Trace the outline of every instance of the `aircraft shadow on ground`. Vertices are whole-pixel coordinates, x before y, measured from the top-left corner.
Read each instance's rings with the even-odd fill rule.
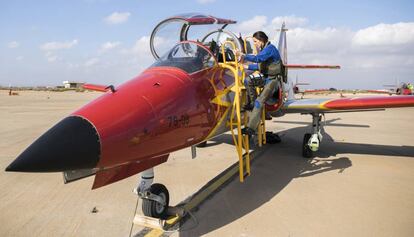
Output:
[[[345,153],[396,156],[414,156],[414,147],[409,147],[378,145],[360,144],[336,142],[325,132],[325,142],[322,146],[323,152],[318,152],[315,159],[306,159],[301,156],[301,146],[303,134],[307,131],[307,127],[299,127],[283,131],[282,143],[267,146],[261,155],[254,159],[252,166],[252,175],[247,178],[244,183],[240,183],[237,177],[203,203],[192,214],[197,221],[192,218],[188,218],[181,226],[180,236],[198,236],[203,235],[222,227],[244,216],[260,207],[273,198],[280,192],[295,178],[304,178],[325,172],[336,171],[340,175],[343,171],[352,166],[351,160],[347,157],[340,156],[334,157],[338,154]],[[214,139],[217,144],[224,143],[233,144],[231,135],[225,134]]]
[[[337,170],[341,172],[352,165],[351,161],[345,157],[330,159],[317,160],[305,159],[299,156],[296,151],[292,152],[295,147],[291,145],[278,144],[269,146],[262,154],[254,159],[251,167],[252,171],[252,175],[247,178],[244,183],[240,183],[237,176],[221,190],[217,192],[200,206],[197,210],[192,213],[197,221],[197,226],[193,218],[188,218],[181,227],[180,236],[198,236],[203,235],[222,227],[244,216],[265,204],[273,198],[289,184],[294,178],[303,178],[324,172]],[[231,135],[225,135],[227,138],[231,143]]]
[[[361,154],[370,155],[407,157],[414,158],[414,146],[406,146],[384,145],[360,143],[352,143],[337,141],[323,129],[322,130],[323,139],[319,151],[315,153],[315,156],[319,158],[324,158],[333,157],[344,154]],[[287,144],[292,146],[291,153],[301,157],[301,152],[302,140],[305,133],[310,132],[310,123],[299,121],[277,121],[277,123],[295,124],[302,125],[308,125],[285,130],[278,134],[282,137],[282,145]],[[225,134],[215,138],[207,143],[207,146],[213,146],[225,143],[232,145],[234,144],[230,134]],[[370,125],[332,123],[341,119],[339,118],[335,119],[327,120],[325,126],[355,127],[358,128],[369,128]]]
[[[375,144],[357,143],[352,143],[337,141],[331,136],[323,129],[322,130],[323,140],[320,147],[320,151],[316,152],[316,157],[323,158],[333,157],[338,155],[345,154],[359,154],[370,155],[407,157],[414,158],[414,146],[406,146],[384,145]],[[283,134],[289,134],[289,138],[293,139],[292,143],[293,142],[298,145],[298,150],[301,146],[302,138],[305,133],[310,131],[310,123],[303,122],[299,121],[277,121],[277,123],[283,123],[304,125],[308,125],[308,126],[289,129],[284,131]],[[351,124],[332,123],[341,119],[337,118],[335,119],[327,120],[325,126],[353,127],[360,128],[369,128],[369,125]]]

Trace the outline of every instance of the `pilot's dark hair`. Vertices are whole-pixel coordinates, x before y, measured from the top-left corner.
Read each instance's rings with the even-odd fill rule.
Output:
[[[254,33],[253,36],[255,38],[258,40],[259,40],[265,44],[268,42],[268,36],[262,31],[258,31]]]

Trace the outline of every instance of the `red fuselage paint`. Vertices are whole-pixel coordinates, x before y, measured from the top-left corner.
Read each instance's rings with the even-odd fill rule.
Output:
[[[339,99],[332,101],[328,102],[324,105],[327,109],[334,110],[358,109],[386,108],[399,107],[411,107],[413,103],[412,97],[402,96],[394,96],[392,97],[376,97],[354,98],[349,98]]]
[[[114,93],[108,92],[76,111],[72,115],[83,117],[94,125],[99,135],[101,144],[101,156],[97,168],[108,168],[139,161],[162,155],[203,141],[215,126],[225,111],[219,106],[211,102],[216,95],[216,89],[234,84],[234,78],[225,75],[223,79],[218,78],[224,74],[216,71],[222,68],[216,67],[203,70],[190,75],[180,69],[167,67],[155,67],[148,69],[133,79],[118,87]]]

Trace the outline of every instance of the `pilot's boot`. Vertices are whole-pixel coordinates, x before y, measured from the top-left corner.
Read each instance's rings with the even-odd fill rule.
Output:
[[[246,127],[242,129],[241,132],[241,133],[245,135],[252,136],[256,134],[256,131],[254,129],[247,127]]]
[[[282,142],[281,141],[281,140],[280,136],[276,133],[270,132],[271,131],[266,131],[266,143],[270,144],[274,144]]]

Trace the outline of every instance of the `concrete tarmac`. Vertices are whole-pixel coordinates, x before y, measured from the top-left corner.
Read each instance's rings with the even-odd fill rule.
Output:
[[[183,225],[180,231],[167,234],[174,236],[397,236],[414,236],[414,107],[373,112],[327,114],[324,138],[319,152],[312,161],[301,157],[302,140],[311,120],[309,115],[287,115],[267,122],[268,130],[277,131],[282,137],[282,143],[264,147],[262,154],[252,163],[252,175],[241,184],[237,177],[201,205]],[[38,174],[26,173],[7,173],[3,170],[28,146],[49,128],[70,113],[101,94],[95,93],[21,91],[18,96],[8,96],[8,91],[0,91],[0,224],[0,236],[129,236],[137,198],[132,192],[138,181],[137,175],[105,187],[91,191],[93,177],[64,185],[61,173]],[[197,158],[192,161],[190,148],[172,153],[168,162],[155,168],[155,181],[166,185],[170,192],[170,205],[176,205],[189,197],[217,175],[237,161],[237,155],[230,135],[226,134],[209,142],[206,148],[197,149]],[[141,231],[142,227],[133,226],[132,236]]]

